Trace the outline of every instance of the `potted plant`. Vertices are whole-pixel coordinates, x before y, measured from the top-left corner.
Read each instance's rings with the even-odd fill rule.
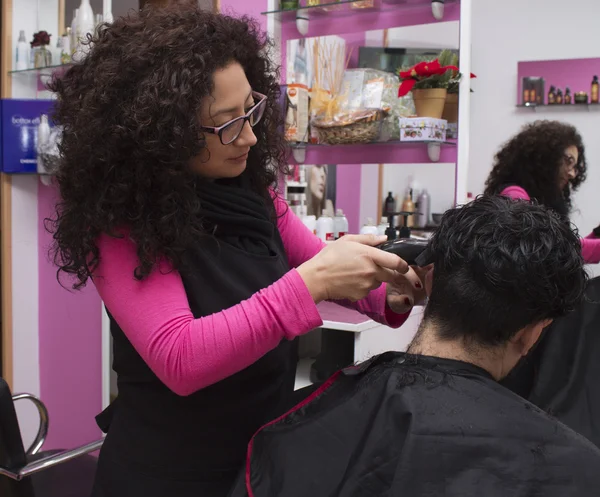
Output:
[[[448,123],[458,123],[458,101],[459,85],[462,75],[459,71],[453,71],[453,73],[448,84],[446,100],[442,116]],[[458,66],[458,57],[455,53],[450,65]],[[475,78],[476,76],[471,73],[470,77]]]
[[[458,67],[451,64],[456,55],[448,50],[443,50],[437,59],[429,61],[423,61],[406,70],[398,71],[401,82],[398,95],[402,97],[412,91],[417,117],[428,117],[440,119],[442,116],[449,85],[453,77],[458,71]]]
[[[33,40],[30,44],[33,51],[34,68],[40,68],[47,67],[52,65],[52,56],[51,51],[46,48],[50,43],[50,39],[51,35],[46,32],[48,31],[38,31],[40,32],[34,33]]]

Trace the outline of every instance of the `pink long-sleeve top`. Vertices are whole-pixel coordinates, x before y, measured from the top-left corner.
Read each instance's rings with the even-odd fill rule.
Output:
[[[582,252],[582,256],[585,262],[589,264],[595,264],[600,262],[600,239],[596,237],[593,233],[584,238],[581,238]],[[503,195],[515,199],[530,200],[529,194],[520,186],[513,185],[502,190],[501,195]]]
[[[305,227],[301,220],[290,211],[284,200],[274,197],[278,219],[278,226],[291,269],[282,278],[238,304],[215,314],[195,319],[190,309],[180,274],[164,260],[146,279],[139,281],[132,275],[138,264],[135,244],[128,238],[116,238],[104,235],[99,238],[100,262],[94,274],[93,281],[105,305],[136,350],[161,381],[176,394],[188,395],[217,382],[247,367],[278,345],[282,339],[291,340],[323,324],[315,304],[304,282],[295,268],[315,256],[326,245]],[[386,289],[384,284],[357,303],[341,302],[382,323],[396,328],[402,325],[408,316],[393,313],[386,305]]]

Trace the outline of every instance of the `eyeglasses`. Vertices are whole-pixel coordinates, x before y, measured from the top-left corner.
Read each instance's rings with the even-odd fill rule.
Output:
[[[230,121],[219,127],[211,127],[201,126],[201,131],[208,133],[218,135],[222,144],[227,145],[235,141],[241,133],[247,121],[253,129],[260,122],[264,114],[267,102],[267,97],[257,92],[252,92],[253,97],[257,103],[243,116],[238,117]]]

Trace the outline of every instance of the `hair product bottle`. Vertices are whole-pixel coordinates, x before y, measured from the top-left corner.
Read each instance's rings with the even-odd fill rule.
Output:
[[[600,86],[598,77],[599,76],[595,75],[592,82],[591,89],[591,103],[598,104],[600,99],[599,90],[599,86]]]
[[[413,191],[410,187],[407,191],[406,196],[403,202],[402,207],[402,212],[407,212],[414,213],[415,209],[414,203],[412,199],[412,195]],[[408,227],[414,227],[414,215],[412,214],[408,215],[406,225]]]

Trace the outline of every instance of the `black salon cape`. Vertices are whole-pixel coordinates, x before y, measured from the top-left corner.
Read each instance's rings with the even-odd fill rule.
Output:
[[[600,278],[595,278],[589,281],[584,300],[575,311],[557,320],[547,329],[536,347],[511,373],[504,381],[504,385],[549,413],[600,447]]]
[[[435,497],[439,496],[476,497],[537,496],[543,497],[600,496],[600,452],[593,444],[499,384],[485,371],[472,365],[455,361],[390,352],[377,357],[365,364],[342,372],[305,404],[260,430],[249,446],[246,473],[238,482],[230,496],[279,497]]]

